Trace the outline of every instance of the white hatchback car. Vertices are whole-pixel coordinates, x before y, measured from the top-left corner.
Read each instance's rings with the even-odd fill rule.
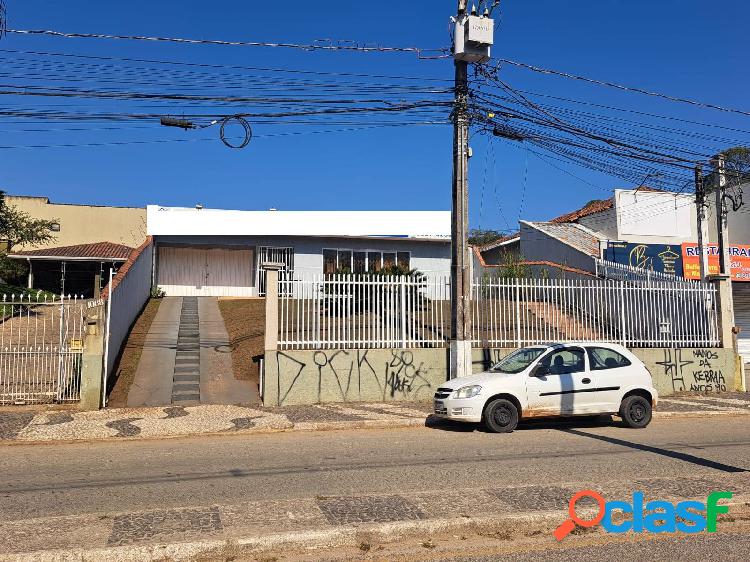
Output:
[[[534,417],[618,414],[627,426],[634,428],[645,428],[650,422],[658,397],[651,375],[643,363],[623,346],[606,343],[558,343],[532,346],[516,350],[497,363],[488,371],[476,375],[450,380],[437,389],[434,398],[434,412],[439,417],[463,422],[484,423],[489,430],[495,432],[510,432],[515,429],[519,420]]]

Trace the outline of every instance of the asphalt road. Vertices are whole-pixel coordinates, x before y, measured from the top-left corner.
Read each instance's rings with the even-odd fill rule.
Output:
[[[632,430],[613,425],[538,423],[505,436],[489,434],[461,427],[321,432],[296,432],[251,436],[210,437],[173,440],[51,445],[17,445],[0,448],[0,518],[13,520],[64,515],[236,503],[253,500],[430,490],[459,487],[535,484],[554,482],[579,482],[591,487],[599,483],[648,477],[703,476],[714,478],[750,468],[750,419],[720,416],[700,419],[658,420],[645,430]]]

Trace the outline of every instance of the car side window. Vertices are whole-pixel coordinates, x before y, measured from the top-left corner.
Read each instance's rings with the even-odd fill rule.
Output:
[[[600,347],[587,347],[590,365],[591,370],[604,370],[625,367],[631,365],[631,361],[618,352],[611,349]]]
[[[584,350],[577,348],[569,348],[553,352],[544,358],[541,363],[548,371],[549,375],[557,375],[578,373],[585,371],[585,365]]]

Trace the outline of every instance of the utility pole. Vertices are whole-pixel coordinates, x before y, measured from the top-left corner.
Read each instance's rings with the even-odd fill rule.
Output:
[[[471,329],[468,303],[470,298],[471,285],[468,244],[468,139],[469,129],[468,106],[468,61],[456,57],[454,61],[455,69],[455,100],[453,112],[454,129],[453,142],[453,171],[452,194],[451,234],[452,244],[451,267],[451,301],[450,374],[451,378],[470,374],[471,360]],[[462,21],[466,14],[466,0],[459,0],[457,20]]]
[[[716,157],[716,178],[715,201],[717,224],[717,239],[719,255],[719,273],[723,275],[730,275],[731,280],[731,263],[729,247],[728,218],[728,209],[726,203],[726,181],[725,160],[724,156],[720,155]]]
[[[715,160],[716,171],[715,200],[717,237],[719,256],[719,274],[709,278],[717,285],[718,302],[719,339],[723,348],[736,348],[735,337],[733,296],[731,274],[731,261],[729,248],[728,215],[726,188],[726,180],[725,159],[723,155],[718,155]]]
[[[698,164],[695,168],[695,190],[697,218],[697,235],[700,270],[700,277],[701,281],[705,282],[709,273],[708,256],[706,247],[706,243],[708,239],[706,217],[706,195],[702,172],[702,166]]]
[[[468,375],[472,372],[470,310],[471,288],[471,266],[468,242],[469,219],[468,212],[469,111],[468,63],[482,63],[490,60],[490,48],[493,43],[494,23],[490,16],[492,10],[499,4],[498,0],[489,8],[486,1],[484,15],[478,15],[476,7],[472,7],[471,13],[467,13],[466,0],[459,0],[457,14],[453,19],[454,27],[455,99],[453,113],[454,130],[453,143],[452,217],[451,232],[452,242],[451,265],[451,323],[450,346],[450,378]]]

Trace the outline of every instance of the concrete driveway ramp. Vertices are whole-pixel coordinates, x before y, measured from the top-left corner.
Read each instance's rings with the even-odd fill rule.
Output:
[[[127,401],[128,407],[208,404],[246,404],[259,402],[258,394],[252,382],[235,379],[232,366],[231,348],[226,328],[215,297],[165,297],[149,332]]]

